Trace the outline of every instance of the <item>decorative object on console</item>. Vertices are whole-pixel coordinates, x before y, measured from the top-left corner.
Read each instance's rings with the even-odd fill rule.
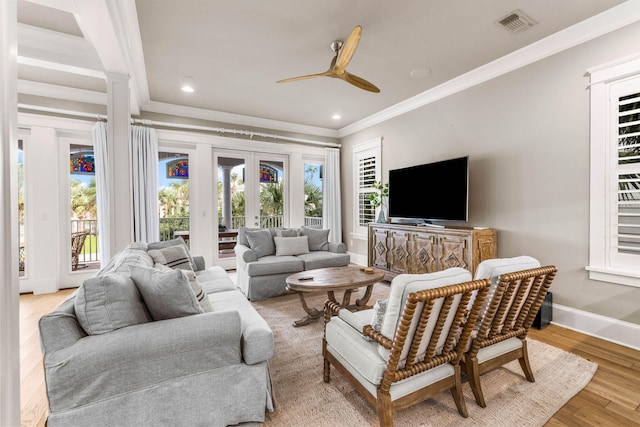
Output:
[[[386,205],[386,200],[389,196],[389,184],[387,183],[383,185],[382,183],[376,180],[371,187],[375,190],[369,194],[369,200],[371,204],[375,209],[380,208],[379,214],[377,220],[378,223],[385,223],[386,221],[385,213]]]

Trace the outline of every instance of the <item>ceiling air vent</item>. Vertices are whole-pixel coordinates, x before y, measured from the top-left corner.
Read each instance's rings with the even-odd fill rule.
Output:
[[[519,10],[516,10],[511,13],[497,22],[511,32],[519,32],[527,30],[530,27],[537,24],[537,22]]]

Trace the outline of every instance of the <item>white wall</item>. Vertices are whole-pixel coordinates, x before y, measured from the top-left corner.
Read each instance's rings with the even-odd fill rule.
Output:
[[[383,137],[382,162],[384,181],[389,176],[387,170],[465,155],[470,155],[470,225],[492,227],[498,229],[498,256],[509,257],[524,254],[536,257],[544,264],[556,264],[559,272],[552,288],[555,304],[640,325],[640,289],[590,280],[584,268],[588,265],[589,241],[589,97],[587,69],[639,51],[640,25],[636,23],[553,56],[346,137],[342,140],[343,192],[343,224],[349,251],[362,255],[366,254],[366,242],[351,238],[353,223],[351,146],[376,137]],[[419,183],[423,197],[429,198],[429,186],[439,183]]]

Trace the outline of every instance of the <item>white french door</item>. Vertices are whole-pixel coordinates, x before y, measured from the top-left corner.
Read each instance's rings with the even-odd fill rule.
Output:
[[[242,151],[221,151],[214,149],[214,197],[217,214],[214,241],[218,242],[218,249],[215,253],[215,263],[229,269],[235,268],[235,254],[233,248],[237,239],[237,229],[243,226],[254,228],[281,227],[288,226],[289,220],[287,196],[288,190],[288,159],[287,155]]]

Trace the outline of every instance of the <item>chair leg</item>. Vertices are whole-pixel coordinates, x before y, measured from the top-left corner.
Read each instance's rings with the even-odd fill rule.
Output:
[[[330,381],[330,363],[328,359],[324,358],[324,362],[323,379],[325,383],[329,383]]]
[[[454,380],[454,384],[452,388],[451,387],[451,392],[459,413],[464,417],[467,418],[468,414],[462,390],[461,375],[461,370],[459,365],[456,365],[455,368]]]
[[[377,397],[377,409],[380,427],[393,427],[393,412],[390,394],[382,392],[378,388]]]
[[[522,343],[522,349],[523,353],[522,357],[518,359],[518,360],[527,380],[530,382],[535,382],[535,378],[531,369],[528,357],[527,343],[525,339]]]
[[[485,408],[486,406],[485,400],[483,394],[480,381],[479,370],[478,362],[476,358],[472,358],[466,357],[465,362],[465,369],[469,382],[471,388],[477,403],[480,407]]]

